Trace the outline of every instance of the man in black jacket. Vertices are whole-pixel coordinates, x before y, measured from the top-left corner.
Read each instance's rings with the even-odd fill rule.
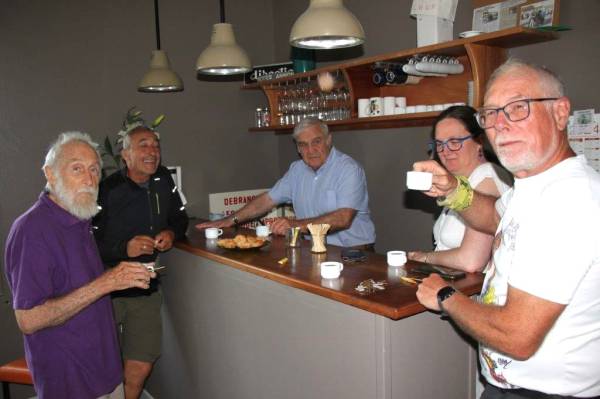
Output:
[[[160,164],[160,145],[157,133],[144,124],[125,132],[121,154],[127,166],[108,177],[101,183],[98,203],[103,208],[94,220],[95,236],[102,259],[106,267],[113,267],[121,261],[156,262],[159,253],[169,250],[175,240],[183,238],[187,229],[188,219],[178,192],[168,170]],[[162,296],[156,281],[149,290],[129,289],[112,296],[115,318],[119,332],[124,363],[124,374],[126,399],[139,399],[145,381],[151,371],[155,360],[159,358],[162,326],[160,315]]]

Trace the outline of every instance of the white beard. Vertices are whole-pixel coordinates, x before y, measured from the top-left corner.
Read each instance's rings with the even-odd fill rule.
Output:
[[[99,208],[97,202],[98,188],[85,187],[75,191],[70,191],[64,187],[62,178],[57,178],[55,186],[53,188],[52,193],[65,208],[70,213],[77,218],[81,220],[89,220],[99,212]],[[76,195],[80,193],[88,193],[92,195],[92,199],[84,202],[78,201],[77,202]]]

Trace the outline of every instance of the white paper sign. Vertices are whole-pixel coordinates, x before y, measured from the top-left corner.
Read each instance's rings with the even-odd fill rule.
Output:
[[[454,21],[458,0],[413,0],[410,15],[414,17],[417,15],[427,15]]]
[[[217,193],[209,194],[209,213],[223,213],[224,217],[232,214],[261,194],[268,191],[270,189],[255,189],[253,190],[245,190],[241,191]],[[293,213],[286,206],[280,206],[272,209],[268,214],[261,218],[267,225],[271,224],[274,218],[283,216],[290,217],[294,217]],[[256,220],[243,224],[244,227],[254,228],[258,223]]]

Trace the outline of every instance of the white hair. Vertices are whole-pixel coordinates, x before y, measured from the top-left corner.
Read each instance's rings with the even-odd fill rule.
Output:
[[[319,119],[317,118],[310,117],[303,119],[295,125],[293,133],[293,139],[295,140],[303,131],[308,129],[314,126],[318,126],[320,130],[324,137],[328,137],[329,133],[328,126]]]
[[[76,131],[69,132],[65,132],[60,134],[57,139],[50,147],[45,157],[45,161],[42,170],[43,170],[47,167],[51,169],[53,172],[57,172],[57,166],[61,160],[62,161],[61,157],[64,146],[69,143],[76,141],[89,145],[96,153],[100,167],[102,167],[102,160],[98,145],[91,138],[87,133]],[[45,190],[50,191],[51,187],[47,181]]]
[[[538,79],[537,83],[542,89],[543,93],[542,95],[549,97],[561,97],[565,95],[564,85],[561,80],[556,74],[545,67],[541,66],[513,57],[508,59],[493,72],[486,86],[486,93],[493,83],[500,77],[508,73],[517,74],[522,74],[528,71],[537,75]]]
[[[131,143],[131,136],[138,132],[144,131],[148,131],[153,133],[158,141],[159,139],[160,141],[160,137],[157,131],[156,131],[151,128],[144,125],[140,125],[130,130],[124,135],[122,143],[122,149],[126,150],[130,147]]]

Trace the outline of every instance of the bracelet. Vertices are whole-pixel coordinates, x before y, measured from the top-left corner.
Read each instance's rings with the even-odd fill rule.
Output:
[[[239,221],[239,220],[235,214],[234,214],[232,218],[232,221],[234,226],[238,225]]]
[[[473,190],[469,183],[468,178],[464,176],[455,176],[458,182],[458,184],[454,191],[447,196],[438,198],[437,203],[439,206],[443,206],[456,211],[463,211],[470,207],[472,203],[473,199]]]

